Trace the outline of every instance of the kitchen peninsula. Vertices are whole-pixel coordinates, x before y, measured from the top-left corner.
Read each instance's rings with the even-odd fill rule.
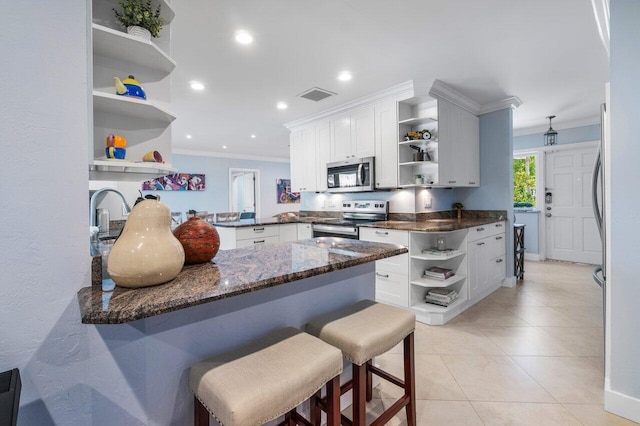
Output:
[[[105,349],[95,355],[95,365],[101,367],[93,372],[104,386],[121,386],[124,377],[130,390],[121,394],[123,398],[137,397],[134,418],[147,418],[146,424],[189,424],[192,413],[192,397],[188,385],[188,369],[194,363],[213,355],[234,349],[276,329],[288,326],[302,328],[311,318],[365,299],[375,299],[375,261],[408,252],[404,246],[334,238],[315,238],[306,240],[219,251],[212,262],[185,267],[175,280],[159,286],[136,289],[116,288],[112,293],[102,292],[100,286],[83,287],[78,293],[82,321],[100,335]],[[123,401],[113,401],[117,405],[125,406]],[[117,391],[113,397],[117,399],[121,393]]]

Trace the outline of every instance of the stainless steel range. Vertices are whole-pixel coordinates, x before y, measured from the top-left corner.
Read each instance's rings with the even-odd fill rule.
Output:
[[[358,225],[368,223],[387,220],[388,216],[388,201],[372,200],[345,200],[342,204],[341,220],[319,223],[312,224],[313,233],[313,237],[338,237],[354,239],[359,239],[359,234]]]

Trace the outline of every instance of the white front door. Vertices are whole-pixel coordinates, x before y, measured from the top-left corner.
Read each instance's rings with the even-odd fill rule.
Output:
[[[591,194],[591,182],[592,170],[596,152],[596,147],[584,148],[547,152],[545,162],[546,166],[544,202],[544,208],[543,212],[546,216],[546,242],[547,250],[546,257],[551,259],[594,264],[599,264],[601,260],[601,244],[593,213]]]

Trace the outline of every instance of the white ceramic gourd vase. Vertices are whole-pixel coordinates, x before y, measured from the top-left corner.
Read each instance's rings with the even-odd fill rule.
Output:
[[[122,233],[115,243],[110,253],[107,266],[108,272],[115,283],[120,287],[134,288],[157,285],[168,282],[176,277],[182,269],[185,259],[184,249],[181,244],[171,231],[171,218],[170,209],[158,199],[147,199],[136,204],[128,218]]]

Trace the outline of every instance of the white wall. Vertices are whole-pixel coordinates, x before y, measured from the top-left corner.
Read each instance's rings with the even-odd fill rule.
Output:
[[[18,424],[23,425],[91,425],[91,387],[83,380],[89,373],[90,327],[81,324],[76,291],[90,283],[90,260],[88,246],[88,152],[87,15],[86,2],[66,0],[51,2],[28,0],[4,5],[0,18],[0,36],[2,47],[2,59],[0,93],[0,130],[3,136],[0,170],[11,183],[0,186],[0,199],[4,201],[0,227],[0,372],[16,367],[20,368],[23,384]]]
[[[640,209],[640,200],[635,182],[638,172],[640,121],[640,82],[639,78],[640,56],[640,2],[636,0],[611,0],[611,96],[610,109],[611,125],[610,164],[608,168],[610,187],[608,198],[610,204],[609,233],[611,243],[609,247],[610,263],[608,267],[607,283],[609,292],[609,326],[610,352],[606,356],[610,367],[605,391],[605,408],[640,423],[640,315],[638,309],[640,302],[640,288],[638,276],[638,266],[640,262],[640,252],[637,247],[640,236],[638,213]]]

